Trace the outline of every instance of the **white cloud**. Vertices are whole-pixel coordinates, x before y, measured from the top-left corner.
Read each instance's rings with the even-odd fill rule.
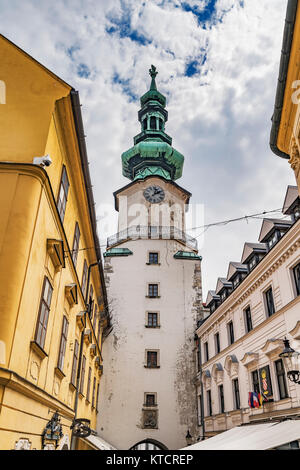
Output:
[[[205,223],[281,207],[287,184],[294,184],[293,174],[287,162],[272,154],[268,144],[277,80],[286,5],[286,0],[245,0],[243,9],[237,0],[217,0],[216,21],[209,27],[199,26],[197,15],[183,9],[179,0],[137,2],[133,0],[43,1],[0,0],[1,17],[0,22],[2,33],[73,86],[80,91],[90,165],[96,203],[113,203],[112,192],[129,182],[121,174],[121,153],[133,145],[132,137],[140,131],[137,115],[140,103],[129,98],[130,91],[140,97],[147,89],[150,82],[148,71],[150,64],[156,65],[159,71],[157,81],[159,89],[168,96],[169,121],[166,130],[173,138],[173,145],[186,156],[183,177],[178,183],[193,193],[192,203],[205,203]],[[244,241],[257,241],[261,221],[252,220],[207,230],[202,250],[204,293],[215,286],[217,277],[226,275],[229,260],[240,260]],[[191,78],[184,75],[187,63],[205,61]],[[185,0],[192,7],[203,11],[208,1]],[[143,45],[128,35],[134,31],[146,40]],[[83,64],[88,73],[87,79],[78,75],[78,67]],[[117,75],[124,83],[112,82]],[[107,33],[108,28],[115,28],[116,32]]]

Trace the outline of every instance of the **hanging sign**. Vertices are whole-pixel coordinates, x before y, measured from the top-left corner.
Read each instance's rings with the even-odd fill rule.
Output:
[[[274,396],[273,395],[271,380],[270,375],[270,370],[268,365],[265,366],[259,369],[260,390],[265,401],[267,401]]]

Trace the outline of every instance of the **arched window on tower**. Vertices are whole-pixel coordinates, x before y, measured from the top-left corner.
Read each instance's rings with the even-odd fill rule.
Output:
[[[147,128],[147,118],[145,118],[142,122],[142,131],[145,131]]]
[[[159,130],[163,130],[163,121],[160,117],[159,120]]]
[[[152,130],[156,130],[156,118],[155,116],[151,116],[150,119],[150,129]]]

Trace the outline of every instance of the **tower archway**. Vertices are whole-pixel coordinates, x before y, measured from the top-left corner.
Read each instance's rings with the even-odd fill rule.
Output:
[[[168,449],[165,445],[158,441],[153,439],[146,439],[141,441],[140,441],[133,446],[128,450],[168,450]]]

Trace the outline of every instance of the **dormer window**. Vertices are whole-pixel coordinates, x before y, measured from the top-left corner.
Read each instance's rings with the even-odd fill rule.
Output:
[[[282,234],[285,232],[281,232],[275,231],[273,235],[272,234],[272,238],[271,236],[267,242],[269,250],[270,249],[277,243],[280,238],[281,235],[278,234],[282,233]]]
[[[234,278],[233,283],[233,287],[236,288],[240,283],[240,276],[238,275]]]
[[[249,265],[249,270],[251,271],[257,264],[257,260],[258,262],[257,256],[254,256],[249,260],[248,267]]]

